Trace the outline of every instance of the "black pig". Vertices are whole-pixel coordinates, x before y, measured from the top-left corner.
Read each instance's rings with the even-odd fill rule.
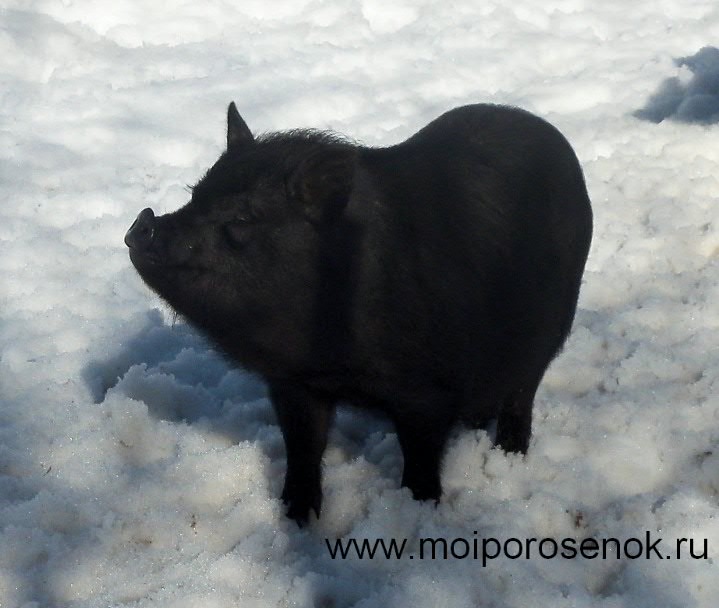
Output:
[[[540,380],[570,331],[592,233],[592,214],[581,168],[568,142],[552,125],[522,110],[494,105],[473,105],[450,110],[401,144],[383,148],[362,147],[331,133],[300,130],[254,137],[232,103],[228,110],[227,149],[193,189],[190,202],[177,211],[158,217],[149,208],[142,211],[125,237],[131,260],[144,281],[178,312],[213,339],[236,363],[264,375],[285,441],[288,465],[282,496],[290,516],[302,526],[312,509],[319,516],[321,503],[321,462],[335,405],[341,401],[384,411],[394,423],[404,458],[402,482],[417,499],[440,499],[440,462],[450,428],[459,421],[478,427],[497,417],[497,443],[507,451],[526,452],[530,437],[533,399]]]

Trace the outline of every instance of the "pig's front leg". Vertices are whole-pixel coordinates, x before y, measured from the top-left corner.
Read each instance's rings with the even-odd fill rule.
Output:
[[[297,522],[300,527],[307,523],[311,508],[319,518],[322,497],[321,480],[321,461],[327,440],[328,430],[334,407],[333,402],[318,397],[302,386],[291,382],[270,381],[270,395],[282,432],[286,449],[287,467],[282,499],[288,507],[287,516]]]

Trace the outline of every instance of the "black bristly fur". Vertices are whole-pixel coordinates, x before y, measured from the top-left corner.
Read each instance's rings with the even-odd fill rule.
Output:
[[[592,232],[592,214],[580,166],[569,144],[553,126],[522,110],[492,105],[465,106],[444,114],[403,143],[385,148],[365,148],[326,132],[294,131],[255,138],[233,104],[228,109],[227,149],[193,189],[191,201],[176,212],[157,217],[149,209],[142,212],[126,236],[132,262],[146,283],[177,311],[212,338],[235,362],[265,376],[288,453],[283,497],[290,517],[302,524],[321,509],[321,461],[334,408],[339,401],[380,409],[394,421],[404,459],[402,482],[417,499],[440,499],[440,463],[449,431],[457,421],[478,427],[498,417],[497,442],[508,451],[526,452],[531,434],[531,412],[535,391],[550,361],[558,353],[571,327]]]

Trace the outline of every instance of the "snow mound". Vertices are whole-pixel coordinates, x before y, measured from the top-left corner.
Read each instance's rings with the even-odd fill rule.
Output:
[[[719,542],[719,154],[717,139],[719,60],[717,0],[606,0],[452,0],[372,0],[188,1],[4,0],[0,13],[0,604],[3,608],[428,607],[716,608],[719,589],[716,559]],[[548,119],[567,136],[582,163],[595,213],[594,237],[573,332],[537,391],[532,442],[525,458],[493,449],[489,433],[457,428],[443,462],[444,497],[438,506],[416,502],[400,484],[402,458],[392,425],[370,412],[339,408],[324,460],[323,517],[301,530],[283,515],[284,445],[262,380],[230,364],[145,287],[130,264],[122,236],[142,207],[169,212],[188,200],[187,184],[195,183],[223,149],[226,105],[234,99],[253,131],[303,127],[332,128],[373,146],[397,143],[451,107],[480,101],[519,105]],[[535,539],[570,543],[615,538],[631,548],[650,534],[665,557],[604,556],[543,558],[536,543],[529,557],[516,555],[517,543]],[[338,540],[406,542],[404,557],[333,556],[327,548]],[[472,543],[492,538],[508,545],[509,554],[484,562],[473,557]],[[445,539],[455,555],[420,559],[421,540]],[[631,114],[669,77],[639,116]]]

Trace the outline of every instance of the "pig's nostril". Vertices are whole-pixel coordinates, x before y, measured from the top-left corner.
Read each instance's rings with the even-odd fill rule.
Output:
[[[140,212],[140,213],[129,229],[125,236],[124,241],[129,248],[136,249],[140,249],[147,248],[153,240],[154,234],[154,226],[155,218],[153,210],[148,208]]]

